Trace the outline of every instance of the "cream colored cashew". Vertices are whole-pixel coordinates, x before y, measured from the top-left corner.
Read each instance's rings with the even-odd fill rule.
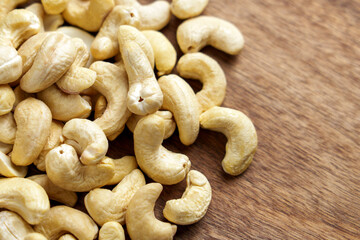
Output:
[[[51,14],[53,15],[62,13],[66,8],[67,4],[70,1],[68,0],[41,0],[42,6],[43,4],[44,9],[47,14]]]
[[[112,160],[108,158],[105,158],[96,165],[82,165],[78,158],[76,151],[71,145],[63,144],[49,152],[46,156],[46,169],[49,179],[55,184],[69,191],[80,192],[84,192],[92,190],[92,189],[106,185],[114,175],[114,164]]]
[[[195,170],[191,170],[187,176],[187,187],[185,191],[180,199],[172,200],[167,201],[165,207],[163,211],[164,217],[171,222],[180,225],[187,225],[195,223],[201,220],[205,215],[210,204],[212,196],[211,186],[206,177],[200,172]]]
[[[13,145],[11,144],[7,144],[0,142],[0,152],[5,153],[3,154],[7,154],[12,151]]]
[[[78,198],[76,193],[74,192],[65,190],[58,186],[52,183],[51,181],[46,174],[41,174],[37,175],[34,175],[27,178],[37,183],[44,188],[44,189],[49,197],[49,199],[62,203],[71,207],[73,207],[76,203]]]
[[[102,95],[100,96],[99,96],[97,100],[96,101],[96,102],[94,110],[94,119],[97,119],[101,117],[104,113],[107,107],[107,103],[106,98]]]
[[[43,235],[39,233],[29,233],[29,234],[25,236],[24,240],[47,240],[47,238]]]
[[[153,3],[146,5],[142,5],[136,0],[115,0],[116,5],[124,6],[133,7],[139,12],[140,20],[140,24],[139,29],[144,30],[159,30],[165,27],[169,22],[171,18],[170,5],[167,1],[154,1]]]
[[[101,226],[110,221],[115,221],[121,224],[125,224],[125,214],[129,203],[131,199],[138,190],[139,189],[146,184],[144,176],[139,169],[135,169],[122,180],[112,191],[105,189],[98,188],[91,191],[86,195],[84,200],[86,208],[92,218]]]
[[[70,140],[72,140],[76,142],[80,145],[82,152],[80,159],[81,162],[86,165],[90,165],[99,163],[105,156],[107,152],[108,148],[108,141],[103,131],[96,123],[86,119],[72,119],[66,123],[63,129],[63,136]]]
[[[117,222],[106,222],[101,228],[99,232],[99,240],[125,240],[125,235],[123,227]]]
[[[140,188],[136,193],[131,200],[126,213],[126,224],[127,230],[131,239],[142,240],[164,240],[173,239],[174,235],[175,235],[177,230],[177,226],[167,223],[160,221],[155,217],[154,213],[154,209],[155,203],[163,189],[162,185],[158,183],[150,183]]]
[[[17,53],[16,49],[10,46],[0,45],[0,53],[1,51],[0,58],[0,84],[2,84],[11,83],[15,81],[21,76],[22,72],[22,61],[21,57]]]
[[[215,106],[219,106],[222,104],[225,97],[227,84],[226,79],[224,72],[219,64],[213,59],[206,55],[202,53],[188,53],[181,57],[177,65],[177,70],[182,78],[198,79],[203,85],[202,90],[201,90],[195,94],[200,105],[201,113]]]
[[[88,61],[90,54],[87,47],[85,43],[82,39],[78,38],[73,38],[72,43],[76,50],[76,56],[74,61],[70,68],[56,83],[59,88],[63,91],[69,94],[77,94],[84,90],[89,88],[94,84],[96,77],[96,73],[89,69],[84,67]]]
[[[177,40],[181,50],[185,53],[197,52],[207,45],[210,45],[224,52],[232,55],[236,55],[240,52],[244,45],[244,40],[243,36],[237,27],[233,24],[229,22],[215,17],[207,16],[201,16],[187,20],[180,25],[177,30]]]
[[[64,121],[68,121],[74,118],[81,118],[90,114],[91,110],[91,105],[84,99],[78,94],[74,95],[70,95],[65,93],[58,89],[56,85],[52,85],[52,86],[46,89],[41,92],[37,93],[37,97],[41,100],[45,102],[50,109],[52,113],[52,117],[57,120]]]
[[[72,39],[61,33],[57,32],[52,32],[44,41],[38,51],[31,67],[23,77],[21,78],[20,83],[21,88],[25,91],[31,93],[39,92],[49,87],[54,83],[60,79],[69,69],[75,60],[76,50],[73,44]]]
[[[69,1],[65,10],[63,13],[64,19],[72,25],[77,26],[87,31],[94,32],[99,30],[105,18],[114,7],[114,0],[69,0]]]
[[[15,212],[19,214],[24,220],[30,224],[37,224],[44,218],[45,214],[49,211],[50,207],[49,199],[45,191],[41,186],[34,182],[30,180],[22,178],[5,178],[0,180],[0,208],[5,208]]]
[[[165,132],[165,121],[160,117],[155,114],[150,115],[145,117],[138,122],[134,131],[134,146],[136,159],[141,169],[153,180],[162,184],[170,185],[178,183],[184,179],[190,168],[191,164],[188,157],[185,155],[171,152],[162,146],[163,139]]]
[[[240,174],[246,170],[251,163],[257,148],[257,136],[255,127],[249,118],[240,111],[232,109],[220,107],[214,107],[200,115],[200,123],[202,128],[208,129],[222,133],[227,137],[228,141],[226,145],[226,155],[222,162],[222,166],[225,172],[235,176]]]
[[[126,156],[119,159],[112,159],[114,163],[115,167],[115,173],[113,177],[106,185],[113,185],[117,184],[121,181],[122,181],[125,176],[138,167],[135,157],[131,156]]]
[[[2,116],[8,114],[12,109],[15,102],[15,96],[14,92],[11,87],[7,84],[3,84],[5,85],[0,85],[0,116]],[[0,140],[1,142],[1,138]]]
[[[78,239],[74,237],[74,236],[70,234],[66,234],[62,236],[57,240],[76,240]]]
[[[163,94],[156,79],[152,68],[145,54],[141,49],[137,43],[129,41],[122,46],[120,42],[120,47],[125,66],[126,72],[128,73],[129,85],[129,90],[127,98],[127,105],[129,110],[134,113],[138,115],[144,115],[156,112],[161,106],[163,102]]]
[[[6,114],[1,116],[0,117],[0,130],[1,128],[0,135],[0,141],[7,144],[14,144],[15,140],[17,127],[16,124],[13,114],[10,112]]]
[[[54,31],[60,26],[64,24],[64,20],[62,16],[63,15],[57,14],[54,15],[50,14],[46,14],[42,4],[38,3],[34,3],[24,9],[32,12],[39,18],[40,22],[41,28],[40,32],[50,31]]]
[[[30,97],[34,97],[34,95],[26,92],[21,89],[20,86],[18,86],[12,91],[14,91],[15,97],[15,101],[13,105],[13,109],[12,110],[14,111],[17,105],[22,101]]]
[[[50,240],[56,240],[65,233],[70,233],[78,239],[85,240],[91,240],[95,239],[98,233],[98,227],[90,217],[86,214],[76,209],[71,208],[66,206],[56,206],[51,208],[42,221],[34,227],[35,231],[41,233]]]
[[[171,112],[169,111],[158,111],[153,114],[155,114],[163,118],[164,119],[165,127],[165,132],[164,139],[171,137],[174,132],[176,128],[176,124],[174,120],[173,121],[173,116]],[[128,128],[131,132],[134,132],[136,126],[139,120],[146,116],[133,114],[128,120],[126,124]]]
[[[208,4],[209,0],[172,0],[171,7],[171,11],[177,18],[181,19],[185,19],[195,17],[201,14],[204,10]]]
[[[128,88],[128,84],[127,75],[124,67],[119,67],[110,63],[97,61],[90,66],[90,69],[96,72],[97,76],[96,80],[93,86],[93,88],[105,97],[107,101],[107,106],[105,112],[98,118],[94,122],[103,130],[106,135],[110,140],[114,140],[121,132],[124,127],[127,120],[131,114],[127,107],[126,103]]]
[[[5,18],[8,13],[14,9],[20,4],[27,2],[29,0],[3,0],[1,1],[0,2],[0,22],[2,22],[3,18]]]
[[[131,7],[117,6],[116,5],[110,13],[106,18],[91,47],[91,51],[95,58],[101,60],[107,59],[113,57],[119,53],[118,36],[118,32],[119,26],[124,25],[130,25],[135,27],[139,27],[139,15],[136,9]]]
[[[17,214],[13,212],[4,210],[0,212],[0,239],[5,240],[19,240],[24,239],[25,236],[30,233],[33,233],[34,231],[30,225],[22,218]]]
[[[29,98],[19,103],[14,112],[14,116],[17,126],[16,136],[14,145],[11,157],[12,162],[17,165],[21,166],[25,166],[29,165],[35,161],[43,149],[50,134],[50,132],[52,117],[50,110],[42,101],[33,98]]]
[[[162,108],[171,111],[173,114],[179,131],[179,135],[181,142],[185,145],[190,145],[194,143],[198,135],[199,131],[199,114],[200,114],[198,102],[194,92],[187,82],[181,78],[176,75],[168,75],[160,78],[158,82],[162,91],[164,95],[164,99]]]
[[[169,74],[173,69],[176,63],[177,58],[177,54],[175,49],[174,47],[164,34],[160,32],[151,30],[145,30],[147,31],[142,31],[142,32],[148,40],[150,43],[154,51],[155,63],[157,70],[158,70],[157,75],[160,76],[167,74]]]
[[[27,167],[17,166],[11,162],[11,161],[10,157],[9,157],[2,152],[0,150],[0,175],[7,177],[25,177],[27,173]]]

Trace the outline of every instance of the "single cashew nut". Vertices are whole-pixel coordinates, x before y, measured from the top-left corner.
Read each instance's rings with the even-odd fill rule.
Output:
[[[0,22],[4,21],[3,20],[9,12],[16,8],[17,5],[27,2],[28,0],[4,0],[0,2]]]
[[[103,21],[108,14],[114,7],[114,0],[85,0],[87,1],[79,0],[69,0],[69,1],[63,15],[66,21],[73,25],[77,26],[87,31],[94,32],[98,31],[102,25]]]
[[[96,72],[97,76],[93,88],[106,97],[107,105],[106,109],[102,115],[94,121],[104,132],[110,140],[114,140],[121,132],[124,127],[127,120],[131,114],[127,107],[126,103],[128,88],[128,84],[127,75],[124,67],[119,67],[113,64],[101,61],[93,63],[90,67],[90,69]]]
[[[208,4],[209,0],[173,0],[171,4],[171,11],[177,18],[181,19],[185,19],[195,17],[201,14],[204,10]]]
[[[139,189],[146,184],[144,176],[139,169],[135,169],[122,180],[112,191],[105,189],[98,188],[91,191],[86,195],[84,200],[86,208],[92,218],[101,226],[110,221],[115,221],[121,224],[125,224],[125,214],[129,203],[131,199],[138,190]]]
[[[106,137],[104,133],[100,127],[95,123],[89,120],[85,119],[72,119],[66,123],[63,129],[63,134],[67,139],[72,140],[78,143],[83,151],[81,155],[80,160],[82,163],[87,165],[96,164],[102,160],[107,152],[108,148],[108,142]]]
[[[195,170],[191,170],[187,176],[187,187],[183,195],[180,199],[172,200],[167,201],[165,207],[163,211],[165,218],[171,222],[175,223],[179,225],[187,225],[195,223],[201,220],[205,215],[210,204],[212,196],[211,188],[210,184],[205,176],[200,172]]]
[[[44,218],[45,214],[49,211],[50,207],[49,199],[45,191],[41,186],[34,182],[30,180],[22,178],[5,178],[0,180],[0,208],[5,208],[15,212],[25,219],[24,220],[30,224],[37,224]]]
[[[12,151],[13,145],[11,144],[7,144],[0,142],[0,152],[5,153],[3,154],[7,154]]]
[[[219,64],[213,59],[206,55],[202,53],[188,53],[181,57],[177,65],[177,70],[182,78],[198,79],[203,85],[203,89],[196,93],[197,99],[200,105],[201,113],[215,106],[219,106],[222,104],[225,97],[227,84],[226,79],[224,72]]]
[[[233,24],[229,22],[215,17],[207,16],[201,16],[187,20],[180,25],[177,30],[177,40],[180,47],[183,53],[197,52],[207,45],[210,45],[220,50],[232,55],[236,55],[240,52],[244,45],[244,40],[243,36],[237,27]]]
[[[43,235],[39,233],[29,233],[29,234],[25,236],[24,240],[47,240],[47,238]]]
[[[222,162],[222,166],[225,172],[235,176],[240,174],[246,170],[251,163],[257,148],[257,136],[255,127],[249,118],[240,111],[232,109],[220,107],[214,107],[200,115],[200,123],[202,128],[208,129],[222,133],[227,137],[228,141],[226,145],[226,155]]]
[[[66,8],[66,6],[69,0],[41,0],[41,2],[47,14],[59,14],[63,12]]]
[[[112,160],[108,158],[105,158],[97,164],[93,165],[82,165],[78,158],[76,151],[71,145],[63,144],[49,152],[46,156],[46,169],[49,179],[55,184],[68,191],[81,192],[91,191],[92,189],[106,185],[114,175],[114,164]]]
[[[34,3],[24,9],[32,12],[39,18],[40,24],[41,25],[40,32],[50,31],[54,31],[60,26],[64,24],[64,20],[61,14],[46,14],[43,5],[39,3]]]
[[[151,30],[145,30],[147,31],[142,31],[142,32],[148,40],[150,43],[154,51],[155,63],[156,67],[158,71],[157,75],[160,76],[167,74],[169,74],[173,69],[176,63],[177,58],[177,54],[175,49],[174,47],[164,34],[160,32]]]
[[[66,234],[62,236],[57,240],[76,240],[78,239],[74,237],[74,236],[70,234]]]
[[[98,227],[90,217],[86,214],[76,209],[71,208],[66,206],[56,206],[51,208],[42,221],[34,227],[35,231],[41,233],[50,240],[56,240],[65,233],[70,233],[78,239],[85,240],[92,240],[96,238],[98,231]]]
[[[7,84],[3,84],[5,85],[0,85],[0,116],[2,116],[8,114],[12,109],[15,102],[15,96],[14,92],[11,87]],[[1,137],[0,140],[1,142]]]
[[[35,161],[43,149],[50,134],[50,132],[52,117],[50,110],[42,101],[33,98],[29,98],[19,103],[14,112],[14,116],[17,126],[16,136],[14,145],[11,157],[12,162],[17,165],[21,166],[25,166],[29,165]]]
[[[14,48],[10,46],[6,46],[0,45],[0,53],[1,51],[0,58],[0,84],[2,84],[11,83],[15,81],[21,76],[22,72],[22,60],[15,48]]]
[[[51,181],[46,174],[40,174],[38,175],[34,175],[27,178],[37,183],[44,188],[44,189],[49,197],[49,199],[62,203],[71,207],[75,206],[76,203],[78,198],[76,193],[71,191],[68,191],[52,183]]]
[[[15,101],[13,105],[13,109],[12,110],[14,111],[17,105],[22,101],[30,97],[34,97],[34,95],[26,92],[21,89],[20,86],[18,86],[12,91],[14,91],[15,97]]]
[[[7,177],[25,177],[27,173],[27,167],[19,166],[14,165],[11,161],[10,157],[9,157],[2,152],[0,152],[0,175]]]
[[[113,177],[106,185],[113,185],[118,184],[121,180],[122,182],[123,178],[131,172],[138,167],[137,162],[135,157],[131,156],[126,156],[119,159],[112,159],[114,163],[115,167],[115,173]]]
[[[190,145],[194,143],[198,135],[199,131],[199,114],[200,114],[198,101],[193,90],[187,82],[181,78],[176,75],[171,75],[163,76],[158,81],[161,89],[164,95],[164,99],[163,103],[162,108],[171,111],[173,114],[179,131],[179,135],[181,142],[185,145]]]
[[[97,119],[101,117],[104,113],[107,107],[107,103],[106,99],[103,95],[99,96],[96,102],[94,109],[94,119]]]
[[[34,231],[30,225],[24,219],[14,212],[4,210],[0,212],[0,239],[7,240],[17,240],[24,239],[24,237],[30,233],[33,233]]]
[[[14,144],[15,140],[17,127],[16,124],[15,120],[12,113],[10,112],[6,114],[1,116],[0,117],[0,130],[1,128],[0,135],[0,141],[7,144]]]
[[[134,146],[136,159],[141,169],[153,180],[162,184],[170,185],[178,183],[184,179],[190,168],[191,164],[188,157],[185,155],[171,152],[162,146],[163,139],[165,132],[165,124],[163,119],[155,114],[150,115],[145,117],[138,122],[134,131]]]
[[[154,213],[154,209],[155,203],[159,196],[163,188],[161,184],[157,183],[150,183],[140,188],[136,193],[131,200],[126,213],[126,227],[131,239],[142,240],[164,240],[173,239],[174,236],[177,230],[177,226],[167,223],[160,221],[155,217]]]
[[[50,109],[52,114],[52,117],[57,120],[64,121],[68,121],[74,118],[81,118],[90,114],[91,112],[91,105],[84,99],[78,94],[74,95],[70,95],[63,92],[54,85],[46,89],[41,92],[37,93],[37,98],[45,102]]]
[[[106,222],[101,228],[99,232],[99,240],[115,240],[113,239],[120,240],[125,240],[125,235],[123,227],[117,222]]]

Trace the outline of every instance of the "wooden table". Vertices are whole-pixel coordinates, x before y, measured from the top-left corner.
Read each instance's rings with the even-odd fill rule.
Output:
[[[204,14],[220,17],[232,22],[241,30],[246,40],[245,48],[239,56],[230,56],[212,48],[206,48],[202,51],[216,59],[224,69],[228,82],[227,95],[223,106],[241,110],[250,117],[256,126],[259,142],[258,150],[251,166],[245,173],[237,177],[228,176],[223,171],[220,164],[225,152],[226,137],[218,133],[202,130],[195,144],[187,148],[181,144],[177,133],[164,143],[171,150],[187,154],[192,162],[192,168],[204,173],[212,184],[213,198],[207,214],[199,223],[189,226],[179,227],[175,239],[360,239],[360,166],[359,162],[360,122],[360,0],[329,1],[325,0],[272,0],[268,1],[252,0],[211,0]],[[174,186],[166,187],[156,207],[157,216],[162,220],[162,210],[166,200],[180,197],[185,188],[185,182]],[[112,146],[113,155],[119,157],[132,151],[131,135],[126,131]],[[170,25],[163,30],[176,46],[175,30],[181,22],[173,17]],[[197,81],[190,81],[197,91],[202,87]]]

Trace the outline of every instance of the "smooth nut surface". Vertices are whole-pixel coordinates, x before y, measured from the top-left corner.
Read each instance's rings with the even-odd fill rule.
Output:
[[[24,239],[24,237],[30,233],[33,233],[34,231],[30,225],[20,216],[14,212],[8,211],[3,209],[0,213],[0,239],[7,240],[15,240]]]
[[[201,14],[204,10],[208,4],[209,0],[173,0],[171,4],[171,11],[177,18],[181,19],[185,19],[197,16]]]
[[[125,240],[125,235],[123,227],[117,222],[106,222],[101,228],[99,232],[99,240]]]
[[[9,156],[8,156],[4,153],[0,151],[0,175],[7,177],[25,177],[25,176],[27,173],[27,167],[21,166],[17,166],[11,162],[11,160]]]
[[[15,102],[15,96],[14,92],[10,86],[6,84],[2,85],[0,85],[0,116],[4,115],[10,112],[12,109]]]
[[[113,185],[117,184],[121,181],[122,181],[125,176],[126,176],[131,172],[138,167],[138,165],[135,157],[133,156],[125,156],[119,159],[112,159],[114,163],[115,167],[115,173],[113,177],[107,184],[108,185]]]
[[[14,144],[15,140],[17,127],[16,124],[13,114],[10,112],[6,114],[1,116],[0,117],[0,142],[2,142],[8,144]]]

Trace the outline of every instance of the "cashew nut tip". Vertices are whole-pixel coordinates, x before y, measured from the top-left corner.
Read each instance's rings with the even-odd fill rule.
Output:
[[[0,85],[0,117],[10,112],[13,108],[13,106],[15,102],[15,96],[14,92],[11,87],[7,84],[3,84],[5,85]],[[1,138],[0,137],[0,141],[3,141],[5,140],[1,140]]]
[[[32,12],[39,18],[41,27],[40,32],[54,31],[60,26],[64,24],[64,20],[61,14],[47,14],[42,4],[40,3],[34,3],[25,8],[25,9]],[[55,2],[57,1],[53,1],[51,2]]]
[[[11,83],[15,81],[21,76],[22,72],[22,64],[23,64],[21,56],[18,55],[18,53],[14,47],[4,45],[0,45],[0,52],[2,53],[0,56],[0,84],[2,84]],[[2,93],[0,96],[2,97]]]
[[[107,107],[107,103],[106,99],[103,95],[99,96],[96,102],[94,109],[94,119],[97,119],[101,117],[104,113]]]
[[[64,11],[69,0],[41,0],[41,2],[47,14],[59,14],[63,12]]]
[[[181,225],[187,225],[195,223],[202,219],[205,215],[210,204],[212,196],[211,186],[206,177],[201,173],[195,170],[191,170],[187,176],[187,187],[183,195],[180,199],[172,200],[167,201],[164,209],[163,213],[166,219],[176,224]]]
[[[172,224],[163,222],[157,219],[154,214],[154,209],[155,203],[159,196],[163,188],[161,184],[157,183],[150,183],[140,188],[136,193],[131,200],[126,213],[126,222],[127,230],[129,234],[131,239],[138,240],[164,240],[173,239],[174,236],[177,230],[177,226]]]
[[[16,135],[17,126],[13,115],[12,112],[7,113],[7,114],[0,116],[0,130],[1,128],[0,135],[0,142],[2,142],[8,144],[14,144]]]
[[[62,235],[58,240],[76,240],[78,239],[73,236],[74,235],[68,234],[64,234],[66,235]]]
[[[9,0],[5,1],[0,1],[0,23],[6,15],[8,13],[17,7],[17,5],[27,2],[27,0]]]
[[[48,240],[43,234],[39,233],[29,233],[29,234],[25,236],[24,240]]]
[[[136,159],[134,156],[126,156],[119,159],[113,159],[113,160],[115,167],[115,173],[113,177],[107,184],[108,185],[113,185],[117,184],[127,175],[132,171],[138,167]]]
[[[23,166],[17,166],[11,162],[10,157],[0,151],[0,175],[7,177],[25,177],[28,168]]]
[[[117,222],[106,222],[101,228],[99,232],[99,240],[114,240],[112,239],[121,240],[125,240],[125,235],[123,227]]]
[[[0,152],[5,153],[3,154],[7,154],[12,151],[13,145],[11,144],[6,144],[2,142],[0,142]]]
[[[29,234],[34,232],[34,231],[30,225],[30,224],[26,222],[23,218],[14,212],[5,210],[0,211],[0,239],[7,240],[15,240],[24,239],[25,236]]]
[[[171,11],[177,18],[181,19],[185,19],[198,16],[202,13],[208,4],[209,0],[173,0],[171,4]]]
[[[243,36],[237,27],[233,24],[229,22],[215,17],[207,16],[201,16],[187,20],[180,25],[177,30],[177,40],[180,47],[183,53],[197,52],[207,45],[213,46],[214,47],[229,54],[234,55],[238,54],[244,46],[244,40]]]
[[[221,107],[213,107],[200,115],[200,123],[202,128],[208,129],[222,133],[227,137],[228,141],[226,145],[226,152],[225,157],[222,162],[222,166],[225,172],[235,176],[240,174],[246,170],[251,163],[255,154],[257,147],[257,137],[256,130],[251,120],[241,112],[237,110]]]

